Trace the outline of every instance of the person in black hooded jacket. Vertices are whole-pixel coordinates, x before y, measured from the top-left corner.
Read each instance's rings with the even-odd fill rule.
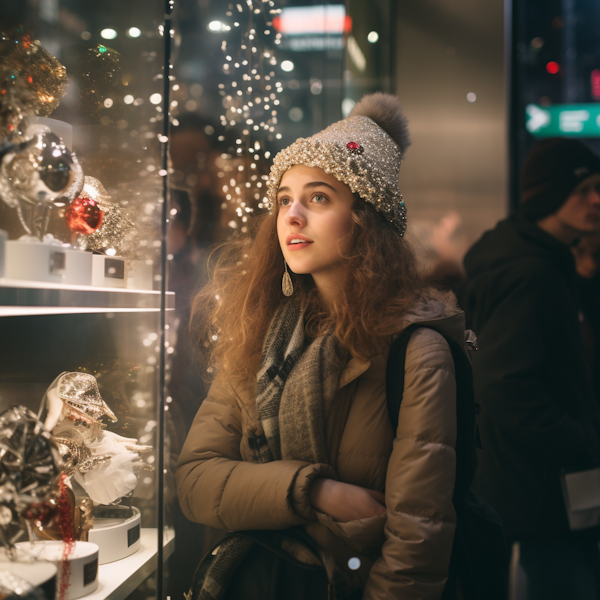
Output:
[[[497,510],[503,520],[508,540],[520,542],[520,563],[526,574],[529,600],[600,599],[600,560],[598,527],[576,532],[570,531],[560,480],[561,469],[583,469],[600,465],[600,412],[592,390],[591,373],[582,340],[574,258],[570,249],[580,235],[600,229],[600,158],[580,141],[555,138],[535,143],[524,164],[521,180],[522,202],[517,214],[501,222],[478,241],[467,254],[464,262],[467,275],[463,299],[471,327],[478,334],[479,350],[473,358],[476,400],[481,403],[480,428],[482,443],[474,487]]]

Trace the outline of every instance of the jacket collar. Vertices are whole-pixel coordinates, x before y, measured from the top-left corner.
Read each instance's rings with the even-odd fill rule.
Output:
[[[565,270],[568,274],[572,275],[575,270],[575,262],[570,248],[542,229],[532,222],[519,215],[515,215],[512,219],[515,227],[521,236],[538,247],[540,251],[547,255],[557,267]]]
[[[364,361],[354,357],[352,357],[347,364],[341,374],[340,381],[338,387],[340,389],[353,381],[365,373],[371,365],[371,360]]]

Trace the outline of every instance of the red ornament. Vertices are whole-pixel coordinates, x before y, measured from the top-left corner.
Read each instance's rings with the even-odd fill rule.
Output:
[[[347,143],[347,147],[350,151],[351,153],[356,154],[362,154],[364,151],[363,147],[358,143],[353,141]]]
[[[98,230],[103,222],[104,213],[93,198],[78,197],[70,204],[65,213],[65,220],[70,230],[76,233],[86,234],[90,234]]]

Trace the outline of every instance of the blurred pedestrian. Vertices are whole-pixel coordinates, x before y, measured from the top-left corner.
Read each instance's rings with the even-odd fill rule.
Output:
[[[600,232],[594,234],[583,236],[580,242],[573,249],[578,277],[578,287],[583,319],[582,323],[584,346],[588,355],[592,369],[595,395],[600,404]]]
[[[467,277],[464,300],[470,325],[478,335],[480,351],[473,358],[476,399],[481,403],[480,427],[483,447],[474,486],[502,516],[509,539],[520,542],[520,564],[526,573],[529,600],[590,600],[600,597],[600,576],[599,527],[578,528],[569,519],[561,484],[561,470],[582,471],[600,465],[600,414],[592,389],[591,376],[582,337],[574,258],[571,249],[581,235],[599,230],[600,222],[600,159],[582,142],[557,138],[536,142],[524,163],[521,180],[522,202],[517,214],[499,223],[473,246],[465,258]]]

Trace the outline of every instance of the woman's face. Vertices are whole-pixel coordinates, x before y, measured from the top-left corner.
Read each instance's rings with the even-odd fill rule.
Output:
[[[292,271],[298,274],[311,274],[317,286],[328,278],[339,276],[339,265],[342,254],[346,254],[350,248],[351,243],[353,195],[350,188],[319,168],[295,165],[283,175],[277,195],[279,209],[277,217],[278,238],[284,257]]]

